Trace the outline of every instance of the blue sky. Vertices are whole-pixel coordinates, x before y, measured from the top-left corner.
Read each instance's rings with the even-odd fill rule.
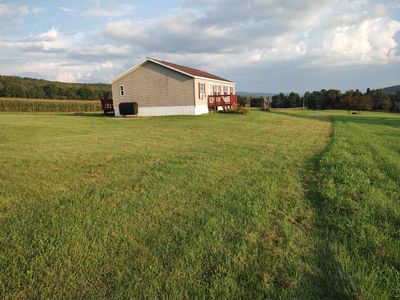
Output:
[[[28,76],[70,82],[107,82],[127,68],[149,56],[199,68],[212,72],[237,82],[239,90],[271,92],[304,91],[326,88],[353,89],[379,88],[400,83],[400,0],[236,0],[122,1],[114,0],[72,1],[58,0],[14,1],[0,0],[0,74]]]

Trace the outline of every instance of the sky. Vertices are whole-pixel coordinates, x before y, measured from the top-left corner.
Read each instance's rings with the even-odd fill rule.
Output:
[[[343,90],[354,89],[379,88],[400,84],[400,0],[179,0],[146,0],[142,1],[96,0],[81,1],[49,0],[14,1],[0,0],[0,74],[24,76],[69,82],[106,82],[149,56],[205,70],[236,82],[238,90],[252,92],[300,92],[333,88]]]

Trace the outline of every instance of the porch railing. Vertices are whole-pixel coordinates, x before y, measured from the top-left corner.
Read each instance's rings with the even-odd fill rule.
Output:
[[[223,106],[221,107],[228,106],[233,106],[237,105],[237,95],[235,94],[225,94],[223,95],[209,95],[208,98],[208,106],[209,108],[218,107]]]

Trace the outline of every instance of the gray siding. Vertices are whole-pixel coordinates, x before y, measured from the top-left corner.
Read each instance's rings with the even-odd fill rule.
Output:
[[[189,106],[195,104],[194,93],[194,79],[190,77],[151,62],[147,62],[138,68],[112,84],[112,89],[114,102],[114,106],[118,106],[122,102],[137,102],[140,107],[153,107],[176,106]],[[125,96],[120,96],[119,90],[121,85],[124,85],[125,92]]]

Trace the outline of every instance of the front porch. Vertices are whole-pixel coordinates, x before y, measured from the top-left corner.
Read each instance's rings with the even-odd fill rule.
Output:
[[[235,94],[227,94],[223,95],[209,95],[208,98],[208,105],[209,111],[214,111],[218,110],[219,107],[221,107],[225,110],[226,109],[231,109],[232,107],[237,105],[237,95]]]

